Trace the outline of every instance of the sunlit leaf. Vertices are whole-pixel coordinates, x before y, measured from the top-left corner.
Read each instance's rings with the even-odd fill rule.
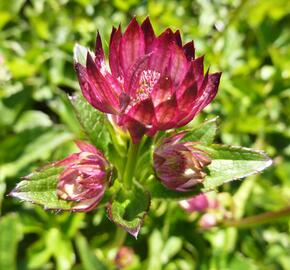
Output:
[[[14,190],[9,194],[12,196],[22,200],[42,205],[46,209],[68,210],[72,209],[73,205],[72,203],[64,200],[59,199],[56,192],[59,175],[62,172],[63,168],[61,167],[48,166],[40,171],[32,173],[24,178],[21,182],[19,182]]]
[[[110,219],[117,225],[121,227],[136,238],[137,238],[139,232],[144,221],[144,219],[149,209],[150,203],[150,196],[148,192],[144,191],[142,187],[136,184],[131,191],[120,190],[116,197],[109,203],[108,208],[108,214]]]
[[[85,132],[92,142],[97,148],[101,150],[106,154],[108,150],[108,145],[110,142],[110,136],[108,131],[106,127],[106,118],[105,114],[97,110],[93,107],[80,95],[76,95],[70,98],[73,106],[75,110],[79,121]]]

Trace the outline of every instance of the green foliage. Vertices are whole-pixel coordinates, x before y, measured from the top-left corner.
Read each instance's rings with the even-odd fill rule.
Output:
[[[272,161],[265,153],[253,150],[240,147],[236,147],[223,145],[212,145],[208,147],[199,147],[206,151],[212,159],[211,163],[208,167],[208,175],[203,183],[204,187],[204,190],[207,190],[215,188],[227,182],[243,178],[259,172],[263,170],[272,164]]]
[[[63,169],[62,167],[56,167],[52,164],[38,172],[34,172],[29,175],[23,180],[17,184],[16,188],[9,194],[12,196],[21,199],[25,201],[29,201],[43,206],[47,209],[64,210],[68,210],[72,209],[73,205],[69,202],[58,198],[56,192],[59,175]]]
[[[0,268],[3,269],[12,269],[10,270],[16,269],[16,257],[18,244],[22,237],[23,236],[21,224],[17,215],[11,213],[1,218],[0,223]]]
[[[127,190],[119,190],[118,194],[113,199],[110,203],[108,207],[108,214],[110,219],[119,226],[120,226],[136,238],[137,238],[139,232],[144,221],[144,219],[149,209],[150,203],[150,194],[142,189],[144,188],[135,183],[134,188],[129,191]]]
[[[180,140],[185,142],[187,141],[198,142],[204,145],[209,145],[213,143],[216,136],[217,131],[218,127],[217,120],[218,122],[218,117],[215,118],[207,121],[199,125],[199,126],[188,129],[188,133]]]
[[[91,141],[97,148],[101,150],[106,154],[108,153],[108,145],[110,142],[110,135],[106,126],[106,116],[102,113],[95,109],[80,95],[77,95],[70,98],[78,118],[85,132]]]

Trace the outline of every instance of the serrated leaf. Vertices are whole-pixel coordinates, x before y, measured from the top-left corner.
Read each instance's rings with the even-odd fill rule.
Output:
[[[108,215],[111,220],[117,225],[125,229],[125,230],[136,238],[144,221],[144,219],[149,209],[150,205],[150,194],[146,191],[144,191],[142,187],[136,184],[135,184],[134,188],[130,191],[120,190],[116,197],[109,203],[108,208]]]
[[[99,149],[103,151],[106,155],[108,152],[108,146],[110,142],[110,135],[107,129],[105,124],[106,118],[105,114],[97,110],[88,103],[85,98],[80,95],[76,95],[70,98],[78,119],[84,131],[90,139],[93,144]]]
[[[237,147],[224,145],[212,145],[209,147],[198,146],[198,148],[206,151],[209,155],[212,160],[211,164],[207,168],[208,170],[207,175],[203,184],[204,185],[203,192],[217,187],[224,183],[228,182],[249,176],[254,174],[260,172],[271,165],[272,161],[264,152],[256,150],[241,147]]]
[[[73,203],[71,202],[59,199],[56,192],[59,175],[63,169],[62,167],[54,167],[50,166],[41,170],[42,171],[35,172],[25,177],[22,181],[18,183],[16,187],[10,194],[12,196],[20,199],[26,201],[41,205],[46,209],[67,210],[71,210],[73,207]]]
[[[191,129],[186,130],[188,133],[180,140],[183,141],[199,142],[205,145],[209,145],[213,143],[218,127],[218,117],[217,117],[203,123],[198,126]]]

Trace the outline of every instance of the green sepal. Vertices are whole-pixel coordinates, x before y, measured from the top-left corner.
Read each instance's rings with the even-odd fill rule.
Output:
[[[161,199],[170,199],[181,200],[192,197],[200,193],[203,186],[200,184],[196,185],[192,191],[184,192],[175,191],[167,188],[164,186],[162,184],[156,177],[152,175],[149,178],[146,182],[146,188],[149,191],[152,198]]]
[[[71,96],[70,99],[79,121],[85,133],[93,144],[106,155],[108,154],[108,146],[111,142],[109,130],[107,128],[107,123],[106,115],[99,111],[89,104],[83,96],[76,94],[78,95]]]
[[[17,186],[11,191],[9,195],[17,198],[22,200],[41,205],[46,209],[61,210],[72,210],[74,204],[71,202],[63,200],[58,198],[56,191],[57,191],[57,185],[60,173],[63,171],[63,167],[55,166],[52,164],[44,168],[39,171],[34,172],[23,178],[23,180],[17,184]]]
[[[148,212],[150,205],[150,196],[149,192],[145,191],[138,183],[134,183],[134,187],[130,191],[121,189],[119,191],[111,201],[109,204],[107,209],[109,218],[117,225],[121,227],[136,238],[137,238],[139,232],[144,221],[144,219]]]
[[[185,129],[186,133],[184,137],[179,141],[183,142],[198,142],[204,145],[209,145],[213,143],[218,129],[218,116],[214,118],[206,121],[196,127],[189,129]]]

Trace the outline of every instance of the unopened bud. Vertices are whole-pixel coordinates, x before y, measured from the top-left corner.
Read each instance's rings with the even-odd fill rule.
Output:
[[[56,163],[57,166],[63,166],[64,168],[63,172],[61,173],[57,187],[57,195],[62,199],[77,202],[77,203],[73,208],[74,211],[88,211],[95,207],[101,200],[105,191],[107,183],[110,179],[112,172],[110,165],[101,152],[93,146],[85,142],[77,141],[76,143],[81,151],[79,153],[75,153],[64,159]]]
[[[164,140],[161,145],[156,148],[153,155],[154,163],[154,168],[157,176],[163,185],[170,189],[178,191],[191,191],[195,185],[203,182],[206,175],[206,173],[202,170],[212,162],[206,152],[197,148],[196,143],[190,142],[178,142],[183,137],[184,133],[180,133]]]

